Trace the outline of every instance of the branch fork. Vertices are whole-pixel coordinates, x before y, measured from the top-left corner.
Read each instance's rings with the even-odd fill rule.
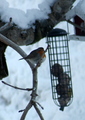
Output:
[[[25,88],[27,89],[16,87],[17,86],[13,86],[3,81],[1,82],[4,84],[16,89],[28,91],[32,91],[31,96],[31,98],[28,104],[24,110],[20,110],[19,112],[23,112],[22,116],[21,116],[20,120],[25,120],[26,115],[29,110],[30,110],[33,105],[35,109],[39,116],[41,120],[45,120],[44,119],[37,105],[38,105],[43,109],[44,109],[36,100],[37,95],[38,97],[37,92],[37,83],[38,85],[37,72],[39,66],[40,68],[39,63],[41,62],[41,58],[36,66],[32,64],[28,61],[26,61],[29,65],[32,71],[33,75],[33,87],[31,88]],[[11,47],[19,53],[22,57],[26,57],[27,55],[19,46],[7,38],[1,34],[0,35],[0,41],[6,44]],[[46,51],[47,53],[47,50],[49,46],[48,45],[43,55],[41,56],[42,58],[45,53]]]

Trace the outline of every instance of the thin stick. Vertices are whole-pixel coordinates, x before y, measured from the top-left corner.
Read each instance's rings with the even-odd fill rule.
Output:
[[[2,33],[7,30],[11,28],[12,26],[13,28],[12,18],[10,18],[8,24],[7,22],[4,26],[0,27],[0,33]]]
[[[27,113],[32,106],[34,102],[32,101],[36,99],[37,89],[37,68],[33,68],[35,69],[32,69],[33,77],[33,88],[31,96],[31,99],[27,106],[24,110],[20,120],[25,120],[25,118],[27,114]]]
[[[41,120],[45,120],[44,119],[41,113],[36,104],[35,102],[34,107],[36,110]]]
[[[20,119],[21,120],[25,120],[26,115],[29,110],[30,108],[31,110],[32,104],[31,99],[30,101],[24,110],[24,111]]]
[[[26,57],[27,55],[19,46],[6,37],[4,35],[0,34],[0,41],[6,44],[11,47],[16,51],[23,57]],[[26,60],[26,61],[29,65],[32,70],[34,67],[34,66],[31,62]]]
[[[1,82],[6,85],[16,89],[28,91],[32,91],[34,89],[30,88],[25,88],[27,89],[17,87],[9,84],[3,81]]]
[[[45,51],[46,54],[47,51],[50,47],[50,45],[48,45]]]
[[[44,109],[40,103],[34,100],[31,100],[36,103],[43,109]]]

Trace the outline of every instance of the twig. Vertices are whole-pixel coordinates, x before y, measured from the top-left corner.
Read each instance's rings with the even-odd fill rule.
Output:
[[[40,117],[41,120],[44,120],[41,113],[40,112],[40,111],[37,106],[37,104],[40,105],[39,103],[35,104],[37,103],[33,101],[36,101],[37,93],[37,86],[38,82],[37,75],[37,71],[38,67],[34,68],[34,65],[28,61],[26,62],[30,65],[33,75],[33,88],[31,96],[31,99],[27,106],[24,110],[21,110],[19,111],[23,111],[23,113],[20,119],[21,120],[25,120],[26,115],[29,110],[29,108],[30,110],[33,105],[34,107],[35,108],[37,112]],[[8,45],[18,52],[22,57],[26,57],[27,55],[20,47],[7,38],[1,34],[0,35],[0,41],[1,41]],[[14,87],[14,86],[7,84],[8,86],[13,87]],[[47,50],[48,49],[44,50],[47,51]],[[4,82],[3,82],[4,84],[6,83]]]
[[[19,112],[23,112],[25,109],[21,110],[17,111]]]
[[[0,34],[0,41],[3,42],[14,49],[16,51],[23,57],[26,57],[27,55],[20,47],[9,39],[4,36],[5,35]],[[30,65],[31,69],[35,67],[34,66],[31,62],[26,60],[26,62]]]
[[[8,24],[7,22],[4,26],[0,27],[0,33],[2,33],[7,30],[11,28],[12,26],[13,28],[12,18],[10,18]]]
[[[34,104],[34,108],[35,108],[41,120],[45,120],[44,119],[41,113],[36,104]]]
[[[41,104],[34,100],[31,100],[36,103],[43,109],[44,109],[41,105]]]
[[[16,89],[28,91],[32,91],[34,89],[30,88],[25,88],[27,89],[17,87],[9,84],[3,81],[2,82],[2,83],[11,87]]]
[[[48,45],[45,51],[46,54],[47,51],[50,47],[50,45]]]
[[[39,109],[38,109],[37,104],[40,105],[43,108],[40,104],[36,102],[36,94],[37,94],[37,84],[38,84],[38,79],[37,79],[37,67],[33,69],[32,69],[32,73],[33,73],[33,90],[31,95],[31,99],[28,105],[27,105],[27,107],[24,109],[24,111],[23,110],[20,110],[22,112],[23,111],[23,113],[20,120],[24,120],[26,116],[26,115],[30,108],[33,106],[34,106],[35,109],[35,108],[41,120],[45,120],[43,119],[42,115]],[[37,103],[37,104],[36,103]]]
[[[36,99],[37,89],[38,80],[37,77],[37,68],[33,68],[35,69],[32,69],[33,79],[33,90],[31,95],[31,99],[34,100]]]

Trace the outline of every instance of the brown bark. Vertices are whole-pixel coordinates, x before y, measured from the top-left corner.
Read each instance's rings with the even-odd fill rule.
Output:
[[[48,16],[50,17],[48,19],[39,21],[40,20],[36,20],[34,24],[33,24],[35,27],[35,29],[31,28],[24,30],[26,29],[22,29],[17,26],[14,24],[13,26],[9,27],[9,29],[2,31],[0,31],[3,35],[10,39],[19,45],[27,45],[32,44],[38,41],[46,36],[49,31],[53,29],[53,27],[59,23],[59,22],[64,20],[64,17],[65,15],[69,10],[72,6],[72,4],[77,0],[55,0],[54,4],[49,8],[51,8],[51,12]],[[0,26],[3,26],[5,23],[2,21],[0,21]]]

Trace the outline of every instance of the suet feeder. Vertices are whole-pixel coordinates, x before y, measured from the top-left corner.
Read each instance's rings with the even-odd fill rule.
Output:
[[[71,74],[70,59],[69,52],[68,39],[67,32],[64,30],[60,29],[56,28],[58,29],[53,29],[47,36],[47,44],[51,46],[48,49],[49,60],[50,68],[51,83],[52,89],[52,96],[54,101],[56,105],[60,106],[60,110],[64,111],[64,107],[69,106],[71,103],[73,99],[72,83],[71,76]]]

